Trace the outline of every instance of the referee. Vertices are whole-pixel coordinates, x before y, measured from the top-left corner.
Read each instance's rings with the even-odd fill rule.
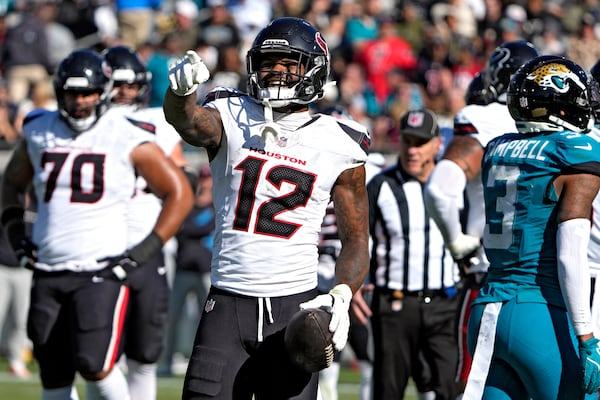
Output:
[[[434,167],[436,156],[441,146],[440,131],[434,114],[428,110],[416,110],[404,114],[400,121],[400,150],[397,164],[381,172],[370,181],[367,187],[370,205],[370,233],[373,246],[371,252],[370,280],[375,286],[372,307],[372,320],[374,347],[374,400],[402,399],[410,376],[414,380],[422,398],[439,400],[452,399],[458,356],[454,326],[458,303],[454,286],[459,280],[458,269],[445,247],[441,233],[425,211],[422,189]]]

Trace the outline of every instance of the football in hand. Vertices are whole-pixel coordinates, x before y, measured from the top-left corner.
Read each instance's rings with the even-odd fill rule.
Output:
[[[328,327],[331,320],[331,314],[322,308],[310,308],[298,311],[291,319],[285,331],[284,338],[286,349],[293,363],[308,372],[312,373],[317,372],[330,366],[333,361],[334,355],[334,349],[332,339],[333,336]]]

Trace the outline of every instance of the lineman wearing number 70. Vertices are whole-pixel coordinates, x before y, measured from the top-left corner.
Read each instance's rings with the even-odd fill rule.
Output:
[[[283,332],[291,316],[302,307],[325,307],[332,315],[330,327],[335,347],[340,351],[346,343],[349,325],[348,310],[352,296],[362,283],[368,269],[368,209],[365,185],[365,167],[370,139],[367,129],[355,122],[308,112],[308,104],[322,97],[329,72],[329,53],[325,42],[318,31],[301,18],[278,18],[259,32],[248,54],[248,94],[219,87],[208,94],[202,106],[197,105],[196,87],[209,78],[209,72],[197,53],[190,51],[169,69],[170,87],[165,96],[164,107],[166,118],[189,144],[206,148],[214,180],[213,193],[217,219],[211,273],[212,284],[197,333],[184,384],[183,399],[196,399],[269,398],[316,399],[318,374],[307,372],[292,364],[284,349]],[[336,266],[336,285],[328,294],[317,296],[318,234],[330,199],[334,202],[342,247]]]
[[[106,107],[112,87],[111,70],[100,55],[88,49],[76,49],[60,63],[54,81],[59,111],[36,110],[27,115],[23,127],[23,140],[17,145],[6,168],[2,186],[2,223],[16,253],[28,257],[27,263],[34,270],[28,319],[28,334],[33,343],[34,355],[39,364],[43,399],[77,399],[74,383],[76,372],[86,380],[86,399],[128,400],[129,392],[125,378],[115,364],[120,355],[129,296],[129,273],[159,253],[165,241],[176,233],[192,205],[193,195],[185,177],[155,143],[153,124],[130,117],[126,110]],[[146,179],[149,186],[163,201],[159,217],[151,231],[136,244],[128,249],[126,217],[138,174]],[[38,200],[31,241],[25,237],[23,198],[31,184]]]

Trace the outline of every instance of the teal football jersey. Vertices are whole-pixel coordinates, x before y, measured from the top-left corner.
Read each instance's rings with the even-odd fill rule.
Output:
[[[558,279],[556,238],[557,224],[556,218],[558,197],[553,186],[554,179],[564,173],[588,173],[600,175],[600,143],[588,136],[567,131],[533,135],[513,133],[501,136],[491,141],[486,148],[482,164],[482,180],[484,191],[486,223],[483,241],[487,256],[490,262],[487,285],[482,289],[477,302],[504,301],[517,296],[518,300],[540,302],[564,306]]]

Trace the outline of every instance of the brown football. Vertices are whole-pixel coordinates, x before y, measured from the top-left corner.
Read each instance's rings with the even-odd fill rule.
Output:
[[[286,349],[293,363],[306,371],[311,373],[319,371],[330,366],[333,360],[334,354],[332,335],[328,327],[331,320],[331,314],[322,308],[311,308],[298,311],[290,320],[286,329],[284,337]]]

